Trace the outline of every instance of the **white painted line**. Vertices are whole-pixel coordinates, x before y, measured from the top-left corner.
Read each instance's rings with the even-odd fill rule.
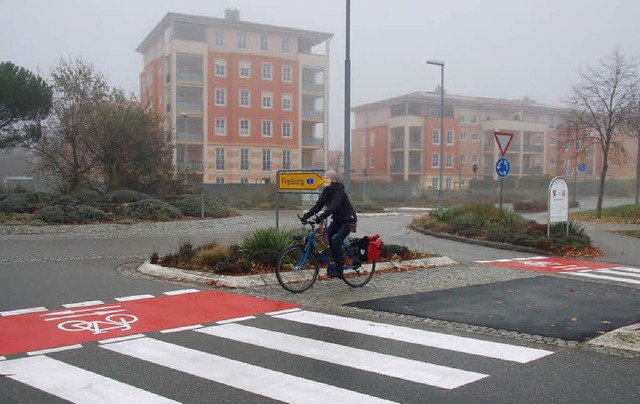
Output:
[[[516,261],[520,261],[535,260],[539,260],[548,258],[550,257],[542,256],[536,256],[534,257],[527,257],[515,258],[512,260]]]
[[[183,290],[179,290],[164,292],[165,295],[176,295],[192,293],[200,292],[200,290],[196,289],[185,289]]]
[[[273,316],[277,315],[282,314],[299,311],[302,310],[299,308],[291,308],[293,309],[288,309],[277,311],[264,313],[267,315]]]
[[[196,376],[219,383],[285,402],[306,404],[314,400],[326,402],[388,403],[388,401],[340,388],[230,359],[184,347],[148,338],[134,340],[102,346],[102,348]]]
[[[73,344],[75,345],[71,345],[53,348],[27,352],[27,355],[31,356],[42,355],[51,353],[64,351],[74,349],[82,348],[82,344]]]
[[[636,268],[628,267],[616,267],[614,268],[610,268],[613,270],[618,270],[627,272],[640,273],[640,269]]]
[[[132,335],[125,336],[121,337],[118,337],[101,340],[97,341],[101,344],[107,344],[119,342],[134,339],[145,337],[145,335],[143,334],[134,334]]]
[[[0,312],[0,316],[9,316],[25,314],[39,312],[47,311],[48,310],[44,307],[33,307],[35,308],[20,309]]]
[[[190,330],[201,328],[204,327],[200,324],[195,324],[197,325],[186,326],[174,328],[170,329],[160,330],[160,333],[171,333]]]
[[[628,277],[631,277],[640,278],[640,272],[638,273],[631,272],[621,271],[614,269],[601,269],[594,273],[603,273],[617,275]]]
[[[2,356],[0,356],[0,361],[6,360],[6,357]]]
[[[0,373],[5,374],[10,378],[66,400],[77,403],[176,403],[176,402],[146,391],[83,369],[65,363],[45,356],[38,356],[0,362]]]
[[[124,296],[126,297],[115,298],[115,300],[121,302],[137,300],[152,298],[156,297],[155,296],[150,294],[141,294],[143,295]]]
[[[73,308],[91,306],[99,305],[104,304],[104,301],[95,300],[93,301],[89,301],[74,303],[67,304],[63,304],[62,307],[69,308]]]
[[[241,317],[224,320],[214,322],[217,324],[225,324],[237,322],[247,320],[257,318],[254,316],[244,316],[246,317]]]
[[[196,331],[219,337],[263,347],[344,366],[442,388],[452,389],[484,378],[488,375],[393,356],[311,339],[235,324],[228,324],[219,326],[207,327]]]
[[[640,281],[638,281],[631,279],[627,279],[619,277],[615,277],[603,275],[597,275],[593,273],[579,272],[568,272],[565,274],[584,277],[598,279],[611,280],[626,283],[636,284],[640,284]]]
[[[526,363],[554,353],[544,350],[457,336],[398,326],[314,312],[302,311],[301,312],[282,315],[277,318],[308,324],[326,327],[388,339],[465,353],[521,363]]]

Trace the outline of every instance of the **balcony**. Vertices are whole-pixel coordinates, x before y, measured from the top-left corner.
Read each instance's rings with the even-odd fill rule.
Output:
[[[304,92],[305,91],[316,93],[322,93],[324,90],[324,84],[320,83],[310,82],[303,82],[302,88]]]
[[[183,131],[177,133],[177,141],[180,142],[191,142],[202,143],[203,141],[203,137],[202,133],[193,133],[191,132],[187,134]]]
[[[523,149],[523,152],[539,153],[543,153],[544,151],[544,146],[540,145],[524,145],[522,151]]]
[[[424,146],[423,145],[422,141],[411,141],[409,147],[412,149],[420,149]]]
[[[180,81],[184,81],[202,83],[204,80],[203,74],[200,72],[182,71],[178,71],[177,74],[177,80]]]
[[[410,173],[421,173],[422,171],[422,166],[418,164],[410,164],[409,168],[408,168]]]
[[[302,141],[302,145],[304,146],[308,146],[323,147],[324,143],[322,138],[303,138]]]
[[[404,171],[404,165],[402,164],[395,164],[390,167],[390,172],[393,173],[403,173]]]
[[[404,149],[404,141],[395,141],[390,144],[390,149]]]
[[[177,105],[178,111],[189,112],[203,112],[203,104],[201,103],[178,102],[177,102]]]
[[[302,117],[303,119],[322,120],[324,119],[324,111],[320,111],[307,109],[303,109],[302,112]]]

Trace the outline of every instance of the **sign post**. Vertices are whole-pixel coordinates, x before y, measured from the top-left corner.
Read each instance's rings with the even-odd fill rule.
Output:
[[[318,193],[318,189],[324,184],[323,178],[319,171],[313,170],[278,170],[276,177],[277,190],[276,195],[276,229],[279,229],[279,193]]]
[[[496,164],[496,172],[500,179],[500,214],[502,214],[503,196],[503,179],[509,174],[510,170],[510,164],[507,158],[504,157],[511,142],[514,135],[509,133],[501,132],[494,132],[494,137],[500,151],[501,157]]]

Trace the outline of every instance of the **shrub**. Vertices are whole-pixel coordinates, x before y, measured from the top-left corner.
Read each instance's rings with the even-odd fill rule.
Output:
[[[126,216],[133,219],[154,220],[167,220],[180,218],[182,215],[181,211],[175,207],[164,202],[151,198],[149,199],[144,199],[130,204],[125,212]]]
[[[360,201],[354,201],[353,205],[356,212],[363,213],[379,213],[384,212],[384,208],[381,206],[373,202],[369,201],[364,202]]]
[[[273,227],[269,227],[256,230],[248,236],[245,239],[241,246],[241,252],[244,257],[251,261],[263,264],[274,264],[279,254],[286,248],[292,244],[294,240],[292,236],[289,232],[281,231]]]
[[[46,194],[32,193],[18,193],[14,194],[9,194],[0,200],[0,211],[7,213],[32,213],[43,206],[47,199]]]
[[[216,244],[214,244],[209,246],[199,249],[197,256],[198,260],[204,264],[210,266],[215,267],[219,263],[227,261],[229,258],[229,252],[227,246]]]
[[[169,203],[179,209],[185,216],[201,217],[202,213],[202,195],[183,195],[169,201]],[[227,217],[232,216],[237,214],[237,212],[220,199],[209,196],[204,196],[204,213],[205,217],[216,218]]]
[[[143,193],[136,191],[122,189],[124,190],[118,190],[108,193],[100,200],[104,203],[116,203],[116,204],[137,202],[143,200],[151,198]]]
[[[107,220],[108,216],[105,212],[97,208],[91,206],[79,204],[53,204],[45,207],[35,212],[33,219],[36,220],[41,220],[48,223],[66,223],[75,224],[90,223]]]

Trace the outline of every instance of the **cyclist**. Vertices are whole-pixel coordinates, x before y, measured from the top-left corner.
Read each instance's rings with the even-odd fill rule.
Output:
[[[328,234],[330,241],[330,249],[335,262],[335,269],[328,272],[329,276],[343,278],[343,253],[342,244],[344,240],[351,231],[355,232],[357,220],[356,213],[346,193],[338,175],[335,170],[329,170],[324,173],[323,179],[325,187],[315,205],[306,213],[301,218],[302,222],[306,222],[310,217],[318,212],[324,207],[326,207],[324,211],[318,216],[317,223],[324,221],[327,217],[331,216],[332,221],[328,228]]]

